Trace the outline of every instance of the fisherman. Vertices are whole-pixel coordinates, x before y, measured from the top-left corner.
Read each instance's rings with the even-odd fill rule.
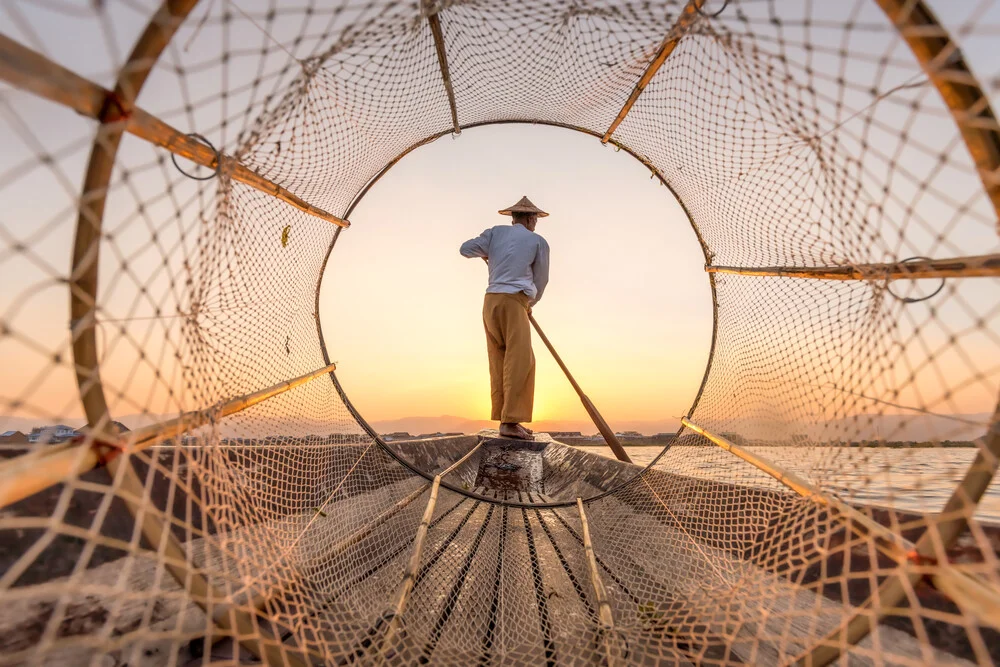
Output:
[[[541,299],[549,278],[549,247],[544,238],[534,232],[538,218],[549,214],[534,206],[526,196],[499,214],[512,216],[512,225],[499,225],[485,230],[481,235],[462,244],[460,251],[465,258],[485,258],[489,266],[489,282],[484,300],[483,319],[486,333],[491,385],[492,419],[501,422],[499,430],[501,436],[529,440],[533,438],[532,431],[521,424],[532,421],[535,363],[531,342],[529,315],[533,306]]]

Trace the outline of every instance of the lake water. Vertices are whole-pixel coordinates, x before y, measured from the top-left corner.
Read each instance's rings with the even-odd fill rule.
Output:
[[[975,456],[975,448],[920,448],[908,449],[886,448],[748,447],[747,449],[835,493],[845,500],[862,503],[871,503],[924,512],[935,512],[941,509]],[[694,477],[774,488],[775,480],[734,455],[714,447],[673,447],[657,467]],[[1000,524],[1000,485],[995,478],[978,506],[977,519]],[[663,449],[655,446],[627,447],[629,455],[637,465],[647,465]],[[579,449],[614,458],[610,448],[586,446]]]

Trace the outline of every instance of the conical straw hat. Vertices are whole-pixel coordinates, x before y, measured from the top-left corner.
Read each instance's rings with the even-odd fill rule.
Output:
[[[547,217],[549,214],[536,207],[526,196],[523,196],[517,203],[506,209],[500,210],[499,213],[503,215],[511,215],[516,212],[531,213],[536,213],[540,217]]]

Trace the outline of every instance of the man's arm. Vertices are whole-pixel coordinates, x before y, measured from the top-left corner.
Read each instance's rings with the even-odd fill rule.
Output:
[[[549,280],[549,269],[550,259],[549,246],[545,240],[541,239],[532,268],[533,281],[536,288],[536,295],[531,304],[533,307],[541,298]]]
[[[488,258],[488,252],[492,229],[487,229],[479,236],[463,243],[460,248],[461,255],[468,258],[473,258],[477,257]]]

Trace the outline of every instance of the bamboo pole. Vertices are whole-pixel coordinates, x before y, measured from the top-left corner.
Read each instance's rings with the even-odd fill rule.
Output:
[[[1000,125],[986,95],[968,66],[959,48],[923,0],[875,0],[906,42],[928,77],[933,83],[952,114],[979,174],[985,190],[992,203],[1000,224]]]
[[[85,116],[99,120],[103,123],[122,124],[125,131],[205,167],[215,170],[227,170],[233,179],[287,203],[303,212],[342,227],[347,227],[351,223],[310,204],[281,186],[254,172],[233,158],[217,153],[203,143],[182,133],[163,121],[140,108],[132,106],[130,100],[116,89],[114,93],[50,61],[43,56],[5,36],[0,34],[0,79],[41,97],[68,107]],[[106,136],[96,147],[99,152],[110,152]],[[90,211],[87,222],[92,225],[99,217],[97,211]],[[95,186],[84,190],[85,194],[98,191]],[[100,195],[103,209],[103,191]]]
[[[530,312],[527,317],[543,342],[548,349],[559,366],[563,371],[581,400],[585,409],[612,450],[620,461],[632,463],[630,458],[617,438],[595,406],[576,381]]]
[[[157,442],[170,438],[218,419],[237,413],[321,376],[335,369],[336,365],[332,364],[313,372],[222,403],[207,409],[188,412],[172,419],[129,432],[124,440],[98,432],[86,433],[77,445],[53,451],[52,455],[39,457],[28,454],[5,463],[0,468],[0,509],[51,486],[83,474],[103,463],[111,461],[123,453],[136,453]]]
[[[1000,253],[947,259],[922,259],[918,261],[890,263],[816,267],[752,267],[706,266],[704,271],[711,273],[753,276],[771,276],[831,280],[888,280],[975,277],[1000,277]]]
[[[619,657],[624,655],[619,646],[615,646],[615,628],[613,616],[606,590],[600,575],[591,537],[588,521],[582,499],[578,496],[577,505],[582,527],[582,537],[591,580],[598,607],[598,618],[600,626],[600,632],[605,653],[606,663],[609,667],[620,663]]]
[[[856,534],[873,539],[877,548],[899,564],[897,575],[887,580],[873,599],[878,599],[883,610],[898,603],[906,593],[906,586],[911,585],[924,576],[923,571],[913,569],[912,565],[934,557],[933,544],[929,537],[930,529],[916,544],[871,519],[860,511],[765,458],[745,450],[722,436],[713,433],[683,418],[682,425],[707,438],[715,444],[771,476],[806,499],[831,508],[850,521],[850,527]],[[1000,629],[1000,616],[990,615],[990,610],[1000,609],[1000,591],[990,583],[974,577],[943,561],[937,562],[930,576],[938,588],[949,596],[967,614]],[[802,664],[812,665],[825,664],[839,656],[840,631],[836,631],[815,649]],[[849,644],[853,645],[867,634],[869,614],[861,613],[855,615],[848,624]],[[959,534],[941,536],[949,546]],[[949,514],[947,506],[942,515]],[[902,584],[903,577],[910,583]]]
[[[663,64],[670,56],[691,25],[696,21],[704,0],[689,0],[644,72],[619,113],[601,139],[602,143],[607,143],[612,135],[628,114],[644,90]]]
[[[427,18],[433,38],[442,78],[448,98],[454,134],[457,135],[461,133],[461,127],[458,120],[457,108],[453,86],[450,74],[439,15],[440,10],[432,6],[435,0],[422,0],[422,8]]]

